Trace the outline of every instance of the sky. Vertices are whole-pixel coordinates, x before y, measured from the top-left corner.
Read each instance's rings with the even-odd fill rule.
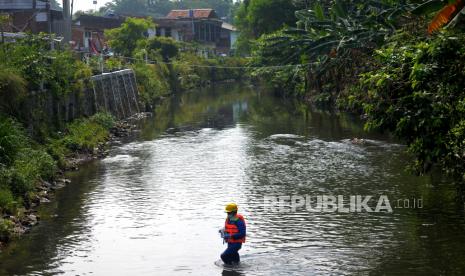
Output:
[[[74,0],[74,11],[82,10],[85,11],[92,9],[95,9],[95,5],[93,4],[93,0]],[[110,0],[97,0],[97,9],[100,7],[105,5],[105,3],[110,2],[112,1]],[[63,1],[59,0],[57,1],[60,3]]]

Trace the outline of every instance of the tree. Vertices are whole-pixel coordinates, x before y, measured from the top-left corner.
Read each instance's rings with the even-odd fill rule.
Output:
[[[295,14],[296,9],[290,0],[251,0],[247,10],[247,19],[255,37],[258,37],[263,34],[268,34],[277,30],[284,26],[295,26],[296,19]]]
[[[295,26],[296,20],[295,13],[296,9],[291,0],[244,0],[237,9],[237,11],[234,17],[234,22],[240,32],[237,43],[238,51],[244,53],[250,52],[250,46],[252,41],[264,34],[269,34],[280,29],[284,26]]]
[[[282,36],[272,37],[270,42],[274,48],[285,49],[294,48],[294,56],[298,59],[302,54],[312,61],[314,61],[322,57],[329,62],[329,58],[338,59],[348,58],[354,50],[369,52],[384,42],[384,38],[395,32],[397,19],[409,6],[398,4],[389,4],[385,1],[371,1],[355,0],[345,1],[337,0],[335,1],[315,2],[312,8],[296,11],[297,23],[298,28],[288,28],[284,31]],[[281,63],[291,59],[287,56],[279,55]],[[324,66],[321,68],[326,68],[327,63],[323,62]]]
[[[305,8],[295,13],[297,20],[296,27],[288,27],[268,35],[261,36],[254,45],[251,65],[256,67],[290,65],[297,65],[291,67],[264,69],[255,70],[256,75],[271,78],[270,84],[275,78],[277,84],[285,83],[287,87],[278,86],[279,90],[298,95],[306,95],[313,101],[325,104],[336,99],[339,92],[356,80],[358,75],[369,69],[373,62],[371,56],[373,50],[383,44],[386,38],[395,33],[404,13],[410,6],[387,0],[370,1],[360,0],[334,0],[332,1],[313,1],[311,8],[305,7],[311,3],[302,2],[298,5]]]
[[[148,29],[152,29],[155,28],[155,24],[153,22],[150,18],[145,19],[141,18],[127,18],[121,27],[105,31],[105,35],[108,39],[108,43],[113,50],[117,53],[127,57],[133,56],[132,55],[137,46],[139,41],[145,39]]]
[[[176,56],[177,56],[179,49],[176,41],[171,38],[165,37],[154,37],[150,39],[149,39],[146,44],[146,48],[149,53],[153,51],[157,54],[160,54],[163,58],[164,61],[167,62],[172,58]]]

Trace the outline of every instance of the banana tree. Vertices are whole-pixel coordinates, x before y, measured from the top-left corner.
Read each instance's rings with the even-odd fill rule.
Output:
[[[373,0],[369,1],[363,0],[331,0],[329,1],[311,1],[307,4],[313,9],[304,9],[295,13],[298,20],[296,28],[288,28],[274,35],[262,38],[260,42],[258,64],[274,65],[291,64],[306,64],[308,73],[307,83],[313,84],[324,83],[332,83],[343,88],[342,83],[351,79],[366,65],[365,61],[367,56],[376,48],[384,42],[387,37],[396,31],[399,20],[412,6],[404,1]]]
[[[381,44],[387,36],[393,33],[396,29],[396,19],[409,9],[409,5],[400,3],[396,1],[374,1],[352,0],[346,1],[337,0],[333,1],[313,1],[313,8],[295,12],[298,19],[297,28],[289,28],[283,32],[283,36],[273,37],[270,39],[276,41],[275,47],[294,47],[296,51],[295,56],[304,54],[308,57],[315,58],[321,55],[325,55],[329,57],[344,56],[352,49],[365,50],[370,50]]]

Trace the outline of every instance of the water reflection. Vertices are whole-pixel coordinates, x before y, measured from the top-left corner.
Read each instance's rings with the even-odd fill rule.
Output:
[[[87,165],[80,171],[70,175],[74,183],[57,193],[57,200],[42,209],[44,221],[28,235],[8,248],[0,257],[0,273],[23,275],[47,274],[144,275],[290,275],[335,274],[461,274],[465,268],[463,261],[464,228],[463,205],[456,197],[456,191],[444,180],[410,176],[404,171],[407,160],[403,147],[385,135],[364,133],[361,123],[347,115],[311,111],[305,106],[275,98],[265,92],[239,86],[225,86],[185,94],[161,103],[153,117],[146,120],[138,137],[132,142],[115,146],[107,158]],[[423,197],[425,209],[397,209],[392,213],[312,213],[304,210],[283,214],[264,209],[263,198],[267,195],[388,195],[390,199]],[[230,201],[237,201],[248,223],[249,239],[241,251],[243,264],[234,270],[222,268],[214,264],[224,247],[216,232],[224,220],[223,204]],[[351,143],[353,137],[363,138],[365,143]]]

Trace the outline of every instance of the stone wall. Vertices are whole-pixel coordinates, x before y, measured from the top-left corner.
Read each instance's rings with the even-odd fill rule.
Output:
[[[91,116],[97,112],[104,111],[111,113],[115,118],[120,119],[129,117],[136,113],[140,112],[138,93],[135,74],[133,70],[128,69],[94,76],[88,81],[87,85],[88,89],[80,92],[71,92],[63,96],[54,95],[49,91],[45,90],[37,92],[32,92],[26,104],[24,118],[28,123],[28,128],[31,133],[35,133],[37,129],[49,129],[53,128],[57,129],[61,128],[64,124],[78,118]]]

